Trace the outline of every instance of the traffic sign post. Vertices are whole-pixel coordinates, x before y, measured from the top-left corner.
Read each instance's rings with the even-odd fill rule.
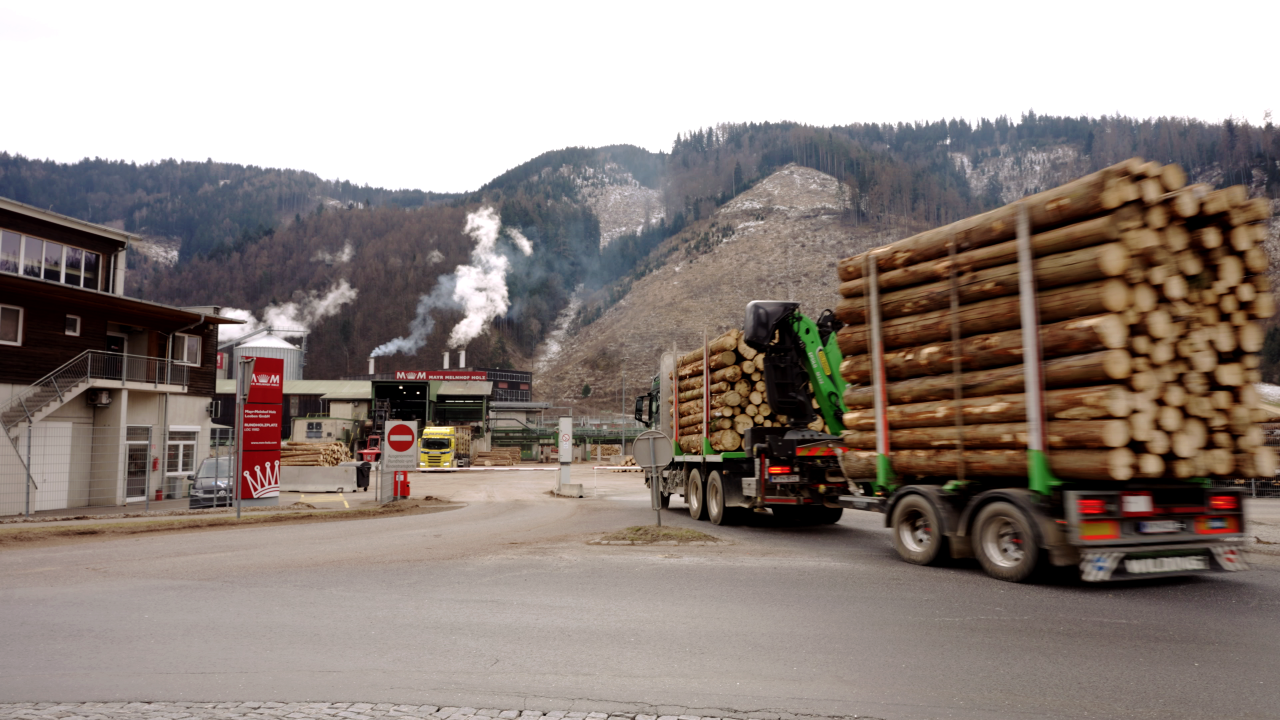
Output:
[[[389,420],[387,424],[387,431],[382,456],[380,480],[386,477],[386,473],[406,472],[416,470],[419,462],[418,439],[418,421],[409,421]],[[380,502],[388,502],[395,497],[397,484],[394,480],[390,483],[380,482],[379,497]]]
[[[575,497],[583,497],[582,484],[570,484],[573,448],[572,435],[573,420],[572,416],[562,416],[559,421],[558,452],[560,467],[556,490],[556,495]]]
[[[636,437],[633,444],[633,451],[636,464],[645,469],[651,489],[651,505],[656,514],[658,527],[661,527],[661,468],[665,467],[673,460],[673,450],[671,439],[658,430],[648,430]]]

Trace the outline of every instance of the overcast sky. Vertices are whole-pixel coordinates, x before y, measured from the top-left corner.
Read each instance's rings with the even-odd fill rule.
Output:
[[[0,150],[65,162],[91,156],[145,162],[172,157],[303,169],[361,184],[443,191],[466,191],[549,149],[626,143],[668,151],[677,132],[727,121],[791,120],[820,125],[1021,115],[1025,111],[1072,115],[1189,116],[1218,121],[1231,115],[1258,125],[1268,109],[1280,110],[1272,36],[1280,18],[1280,2],[1181,3],[1177,2],[831,2],[711,3],[689,2],[574,3],[502,2],[304,3],[72,2],[0,0],[0,44],[6,61],[4,100],[0,101]]]

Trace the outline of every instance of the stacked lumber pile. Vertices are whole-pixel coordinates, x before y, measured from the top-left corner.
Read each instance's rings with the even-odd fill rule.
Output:
[[[1272,451],[1263,446],[1256,381],[1264,333],[1256,322],[1276,313],[1262,243],[1271,208],[1267,199],[1249,199],[1242,185],[1219,190],[1187,184],[1180,167],[1131,159],[1070,183],[1023,199],[1030,225],[1043,357],[1048,461],[1055,476],[1084,480],[1273,475],[1277,465]],[[892,466],[897,473],[921,476],[954,475],[961,469],[970,476],[1025,476],[1027,431],[1016,245],[1017,203],[922,233],[837,263],[841,296],[836,316],[848,325],[838,333],[846,389],[845,444],[865,451],[875,448],[873,398],[866,309],[870,263],[875,264],[880,302]],[[854,478],[875,474],[868,453],[846,453],[846,471]]]
[[[520,447],[498,447],[488,451],[477,452],[472,462],[472,466],[513,466],[519,464],[521,457]]]
[[[609,456],[621,455],[621,449],[620,445],[610,444],[590,444],[588,447],[588,456],[593,458],[597,457],[601,458]]]
[[[455,455],[465,456],[469,456],[471,451],[471,427],[466,425],[455,427]]]
[[[741,330],[731,329],[708,343],[704,364],[704,349],[697,349],[682,356],[678,361],[674,382],[678,393],[679,443],[686,453],[701,454],[704,436],[708,438],[714,451],[727,452],[738,450],[747,429],[754,426],[770,427],[783,425],[785,419],[775,414],[767,401],[763,372],[763,355],[745,344]],[[704,393],[710,398],[709,428],[704,428]],[[710,385],[704,390],[704,381]]]
[[[353,460],[349,450],[345,444],[338,442],[312,442],[290,441],[281,444],[281,466],[292,466],[333,467],[341,463]]]
[[[642,472],[643,468],[639,467],[636,462],[634,456],[630,455],[621,455],[613,472]]]

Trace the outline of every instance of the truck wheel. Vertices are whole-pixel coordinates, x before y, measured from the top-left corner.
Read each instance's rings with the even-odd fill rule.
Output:
[[[722,477],[720,471],[710,471],[706,487],[706,503],[708,518],[714,525],[727,525],[736,524],[739,508],[725,507],[725,494]]]
[[[686,502],[688,506],[690,515],[695,520],[707,520],[707,515],[704,498],[704,486],[699,469],[690,469],[686,481]]]
[[[815,524],[825,525],[826,524],[835,524],[842,518],[843,508],[832,508],[823,506],[813,508],[812,512]]]
[[[977,559],[987,574],[997,579],[1012,582],[1024,582],[1032,576],[1038,564],[1040,554],[1030,522],[1022,511],[1009,502],[995,502],[983,507],[975,521],[973,535]]]
[[[942,556],[942,551],[945,541],[935,509],[927,499],[919,495],[913,494],[905,497],[895,505],[891,523],[893,530],[894,547],[902,559],[913,564],[928,565],[936,563]]]

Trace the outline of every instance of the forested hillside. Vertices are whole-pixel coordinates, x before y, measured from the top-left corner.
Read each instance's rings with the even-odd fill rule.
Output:
[[[841,223],[868,231],[859,236],[891,239],[997,206],[1134,155],[1183,165],[1193,182],[1248,185],[1251,194],[1280,198],[1280,136],[1269,120],[1260,127],[1241,122],[1209,123],[1189,119],[1071,118],[1027,114],[1017,119],[817,127],[794,123],[729,123],[677,135],[669,152],[654,153],[631,146],[556,149],[519,165],[468,195],[442,195],[416,190],[393,191],[322,180],[311,173],[215,163],[165,161],[147,166],[93,159],[66,165],[0,153],[0,195],[147,235],[180,239],[179,264],[172,268],[132,254],[132,291],[149,299],[180,304],[219,304],[261,313],[266,307],[325,292],[344,278],[360,296],[335,314],[315,321],[307,374],[325,377],[360,371],[370,349],[407,331],[418,296],[431,293],[439,278],[466,262],[475,241],[462,232],[468,212],[492,205],[506,227],[520,230],[532,245],[532,254],[509,253],[508,310],[468,352],[473,365],[525,364],[574,297],[577,329],[585,327],[628,293],[634,282],[668,263],[709,251],[728,236],[709,220],[715,210],[790,162],[818,170],[838,180]],[[451,321],[443,316],[418,357],[392,356],[383,367],[425,367],[436,363]],[[622,220],[605,218],[615,197],[654,198],[659,207],[636,204]],[[604,238],[602,217],[613,230]]]

